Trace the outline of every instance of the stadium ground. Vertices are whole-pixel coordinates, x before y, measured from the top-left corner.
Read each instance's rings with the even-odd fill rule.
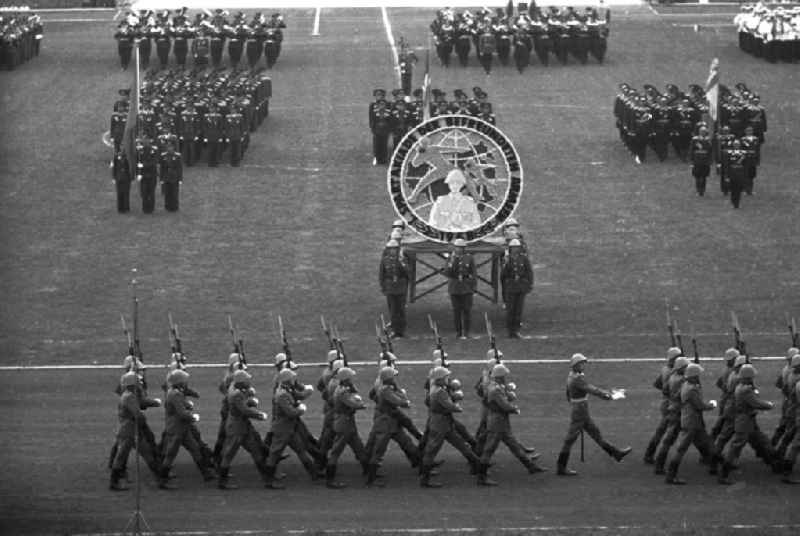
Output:
[[[106,147],[100,142],[118,88],[128,86],[130,74],[119,71],[110,21],[48,23],[42,55],[12,73],[0,72],[0,252],[0,365],[117,364],[124,349],[118,314],[130,311],[129,269],[138,267],[142,341],[147,362],[166,361],[168,310],[181,324],[186,349],[194,362],[220,363],[229,350],[225,316],[233,313],[247,340],[251,361],[265,362],[279,347],[273,319],[282,314],[298,361],[318,362],[325,349],[317,315],[337,320],[354,360],[370,360],[375,352],[373,321],[384,305],[375,283],[377,258],[392,215],[385,192],[385,169],[372,167],[365,112],[373,87],[395,87],[386,31],[380,9],[322,10],[319,37],[312,37],[314,9],[288,10],[289,32],[273,78],[274,96],[270,116],[254,137],[241,169],[196,167],[187,171],[180,214],[116,215]],[[563,358],[578,350],[601,358],[662,356],[666,343],[664,298],[685,330],[691,319],[704,355],[719,355],[730,343],[729,310],[736,309],[754,355],[781,356],[788,342],[783,313],[799,314],[797,188],[800,85],[796,65],[771,65],[737,51],[733,29],[721,26],[694,32],[691,17],[659,17],[643,6],[615,12],[606,64],[532,67],[523,74],[499,66],[486,78],[474,58],[467,69],[433,67],[434,85],[447,90],[482,86],[495,104],[499,127],[513,139],[525,166],[525,190],[519,214],[536,263],[536,290],[527,304],[526,327],[532,340],[499,342],[506,355],[522,359]],[[287,464],[289,490],[275,494],[261,489],[243,454],[234,470],[243,489],[226,495],[202,483],[184,453],[177,468],[182,490],[169,494],[157,491],[147,476],[143,508],[151,527],[160,531],[370,531],[378,529],[474,529],[488,534],[525,527],[564,533],[591,532],[649,534],[793,533],[798,529],[797,491],[781,485],[748,453],[737,486],[720,489],[699,469],[692,454],[684,471],[692,485],[677,490],[665,486],[639,461],[658,403],[648,386],[656,364],[601,364],[590,371],[600,384],[629,388],[629,400],[592,406],[601,427],[611,439],[632,444],[636,452],[619,467],[590,445],[578,479],[523,475],[507,453],[499,453],[495,473],[504,486],[490,491],[476,488],[460,460],[447,451],[443,490],[425,494],[394,450],[385,463],[391,479],[386,490],[365,491],[352,460],[341,471],[352,487],[338,495],[308,483],[295,460]],[[0,532],[6,534],[120,532],[132,510],[131,495],[108,493],[105,458],[115,427],[111,371],[0,371]],[[687,165],[674,158],[637,166],[617,139],[610,108],[617,83],[703,84],[711,56],[720,57],[723,84],[744,81],[762,96],[770,121],[755,193],[735,212],[714,187],[704,199],[695,197]],[[562,390],[564,366],[515,365],[524,413],[514,421],[519,435],[540,450],[551,467],[567,420]],[[396,344],[402,359],[424,359],[433,343],[426,335],[425,313],[450,323],[446,295],[437,294],[409,306],[411,339]],[[388,9],[392,34],[424,47],[431,10]],[[193,383],[201,393],[202,431],[212,440],[217,402],[213,386],[222,369],[197,369]],[[479,359],[488,343],[445,340],[454,358]],[[768,384],[779,364],[762,363],[762,392],[773,400],[777,392]],[[410,367],[401,378],[416,393],[425,367]],[[475,309],[502,325],[502,309],[480,301]],[[455,369],[468,384],[477,373],[477,364]],[[258,368],[256,384],[265,399],[269,375]],[[477,408],[468,392],[466,420],[474,426]],[[319,428],[319,403],[311,402],[310,427]],[[161,431],[160,411],[149,415],[155,431]],[[723,15],[697,17],[699,22],[730,20]],[[774,427],[775,415],[764,415],[764,428]],[[366,435],[369,418],[363,414],[358,424]],[[413,417],[421,423],[419,395]]]

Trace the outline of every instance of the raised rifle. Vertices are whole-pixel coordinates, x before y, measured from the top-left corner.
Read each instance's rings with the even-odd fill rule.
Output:
[[[245,356],[243,340],[237,332],[239,330],[235,327],[230,314],[228,316],[228,327],[232,340],[233,348],[233,352],[239,355],[239,368],[244,369],[247,367],[246,356]]]
[[[675,336],[677,343],[677,347],[681,350],[681,355],[685,355],[684,348],[682,342],[682,335],[679,329],[677,321],[673,319],[673,325]]]
[[[496,343],[496,339],[491,322],[489,319],[487,311],[484,315],[485,322],[487,334],[489,339],[490,347],[493,352],[495,360],[498,364],[501,362],[499,353],[497,349]]]
[[[388,345],[386,339],[384,339],[381,329],[376,322],[375,327],[375,331],[377,340],[381,349],[381,353],[379,359],[379,366],[382,366],[382,362],[386,361],[388,366],[390,363],[391,359],[388,354],[389,350]]]
[[[670,313],[669,303],[667,298],[665,298],[666,319],[667,323],[667,327],[670,337],[672,347],[676,347],[677,343],[675,335],[675,330],[673,322]]]
[[[334,323],[331,328],[333,332],[333,340],[336,346],[336,349],[340,356],[342,360],[345,367],[349,366],[346,354],[344,350],[343,342],[339,333],[338,328]]]
[[[142,360],[143,356],[140,345],[138,326],[138,299],[136,293],[136,280],[135,276],[131,281],[133,299],[133,352],[132,354],[140,360]],[[135,268],[134,270],[134,276],[135,274]]]
[[[182,345],[178,325],[173,320],[171,312],[168,312],[169,328],[170,333],[171,351],[172,355],[177,354],[176,362],[182,367],[184,367],[186,363],[186,357],[182,351]]]
[[[785,314],[786,323],[790,332],[791,342],[791,347],[797,347],[800,343],[800,335],[797,330],[797,326],[794,317],[789,318],[789,314]]]
[[[446,355],[444,350],[441,336],[438,329],[438,325],[432,318],[430,314],[428,314],[429,325],[432,332],[434,336],[436,343],[436,347],[439,351],[441,355],[441,366],[448,367],[448,365],[446,362]]]
[[[134,355],[134,350],[133,341],[130,333],[127,327],[126,321],[124,315],[121,314],[121,321],[123,332],[126,337],[128,348],[128,355]]]
[[[690,325],[691,341],[693,350],[694,358],[694,363],[698,364],[700,363],[698,347],[697,343],[696,334],[694,327],[690,321]]]
[[[281,341],[283,352],[286,356],[287,365],[290,365],[292,361],[290,348],[288,340],[284,326],[282,321],[282,317],[278,314],[278,320],[279,334]]]
[[[331,336],[331,332],[326,323],[323,315],[320,315],[320,319],[323,332],[326,336],[329,346],[329,350],[333,350],[337,349],[336,345]]]
[[[386,323],[383,314],[380,314],[381,326],[386,342],[387,346],[389,352],[394,353],[391,337],[389,333],[389,324]]]
[[[750,363],[749,355],[747,354],[746,347],[746,342],[743,338],[738,318],[735,312],[731,311],[731,316],[732,326],[734,334],[735,343],[735,347],[740,353],[746,357],[746,363]]]

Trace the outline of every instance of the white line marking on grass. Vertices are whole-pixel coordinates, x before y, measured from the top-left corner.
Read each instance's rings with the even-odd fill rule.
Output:
[[[80,364],[78,365],[16,365],[0,366],[0,372],[77,370],[102,370],[121,369],[121,365],[109,364]],[[615,358],[592,358],[590,363],[599,364],[652,363],[661,363],[665,361],[665,357],[655,357],[633,358],[619,357]],[[504,363],[523,365],[555,365],[568,364],[571,360],[562,358],[547,358],[543,359],[503,359]],[[197,363],[191,362],[187,368],[221,368],[228,367],[227,363]],[[430,360],[404,360],[396,360],[399,365],[430,367]],[[449,359],[448,363],[455,365],[463,365],[486,364],[484,359],[469,359],[455,360]],[[753,356],[751,361],[782,361],[786,358],[782,356],[771,356],[759,357]],[[318,362],[314,363],[295,363],[300,367],[316,368],[329,366],[326,362]],[[349,365],[356,366],[374,366],[376,361],[348,361]],[[248,368],[271,368],[275,365],[270,363],[248,363]],[[704,357],[700,355],[699,360],[703,362],[712,362],[723,361],[723,357],[710,356]],[[167,369],[165,364],[147,366],[151,370]]]
[[[410,535],[464,533],[485,533],[488,529],[476,527],[437,527],[429,528],[366,529],[362,528],[346,529],[330,529],[309,531],[304,529],[278,530],[245,530],[223,531],[159,531],[158,534],[176,536],[263,536],[279,534],[311,534],[344,535],[370,533],[377,534],[406,534]],[[616,533],[622,531],[660,530],[653,526],[637,525],[625,525],[613,526],[599,525],[587,526],[583,525],[573,526],[556,526],[506,527],[493,527],[490,532],[506,532],[521,533],[534,532],[538,533],[547,532],[581,531],[590,533],[599,531]],[[714,530],[757,530],[796,529],[800,528],[800,524],[779,524],[757,525],[731,524],[733,525],[718,525],[699,527],[698,528]],[[114,532],[81,533],[74,536],[121,536],[128,533]]]
[[[75,19],[43,19],[42,22],[45,23],[64,23],[93,22],[111,22],[111,20],[106,18],[101,19],[95,18],[77,18]]]
[[[316,7],[314,21],[313,25],[312,36],[319,36],[320,19],[321,9],[320,7]]]
[[[398,85],[401,83],[400,76],[399,57],[394,38],[386,7],[385,6],[381,6],[382,19],[390,46],[392,51],[394,69],[397,77]]]
[[[314,167],[283,166],[266,164],[244,164],[243,167],[250,168],[276,169],[290,171],[320,172],[322,168]]]
[[[672,23],[672,27],[692,27],[699,26],[700,29],[712,27],[735,27],[732,23],[729,22],[725,23],[705,23],[701,24],[683,23]]]

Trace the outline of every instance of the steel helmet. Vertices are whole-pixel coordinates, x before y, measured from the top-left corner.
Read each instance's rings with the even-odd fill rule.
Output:
[[[333,349],[328,351],[327,356],[327,360],[330,364],[331,363],[336,360],[339,359],[339,354],[337,350]]]
[[[756,374],[756,369],[750,364],[743,364],[739,373],[739,379],[751,379],[755,378]]]
[[[455,247],[464,247],[466,246],[466,242],[464,239],[458,238],[454,240],[452,244]]]
[[[510,373],[509,369],[503,364],[496,364],[491,371],[491,378],[503,378]]]
[[[380,369],[379,377],[382,382],[387,380],[392,379],[400,373],[394,368],[389,366],[385,366]]]
[[[397,240],[393,239],[392,239],[388,241],[385,246],[387,248],[395,248],[399,247],[399,243]]]
[[[252,377],[250,374],[243,370],[237,370],[232,376],[232,382],[235,384],[240,383],[249,385],[249,382]]]
[[[344,368],[344,361],[341,359],[337,359],[332,362],[332,366],[331,367],[333,371],[339,373],[337,372],[343,368]]]
[[[515,238],[511,240],[508,245],[510,247],[521,247],[521,242],[517,239]]]
[[[798,353],[793,356],[790,363],[790,367],[795,368],[800,366],[800,353]]]
[[[570,366],[573,367],[582,362],[586,362],[589,360],[584,355],[580,353],[575,353],[572,357],[570,361]]]
[[[449,386],[454,390],[460,390],[462,387],[462,383],[459,379],[455,378],[454,378],[449,381]]]
[[[167,381],[170,385],[175,386],[188,383],[189,375],[186,371],[180,369],[176,369],[168,374]]]
[[[354,370],[348,367],[343,367],[338,369],[337,376],[341,382],[342,381],[352,379],[357,375]]]
[[[432,369],[430,373],[430,379],[435,380],[443,379],[450,375],[451,372],[446,368],[441,366],[437,366]]]
[[[690,363],[689,359],[687,357],[683,356],[678,356],[680,357],[677,357],[674,363],[674,370],[679,371],[685,369]]]
[[[487,357],[487,361],[496,361],[495,356],[496,353],[497,358],[501,359],[503,357],[503,353],[499,350],[494,351],[496,350],[490,348],[487,352],[486,357]]]
[[[724,358],[726,362],[729,362],[735,360],[740,355],[739,351],[735,348],[730,348],[725,351]]]
[[[686,369],[685,376],[686,378],[699,377],[704,370],[699,364],[691,363]]]
[[[296,380],[297,375],[294,371],[289,368],[285,368],[279,371],[278,376],[277,376],[279,383],[284,383]]]
[[[787,350],[787,360],[792,360],[793,356],[798,354],[799,352],[800,354],[800,349],[799,349],[795,347],[792,347]]]
[[[235,352],[229,355],[228,360],[228,367],[238,364],[240,360],[240,354]]]
[[[743,355],[738,355],[740,356],[737,356],[734,362],[734,368],[736,367],[740,367],[746,364],[747,364],[747,356]]]
[[[667,351],[667,359],[669,360],[675,358],[676,358],[682,354],[682,352],[680,348],[676,347],[670,347]]]
[[[135,373],[131,371],[126,373],[121,376],[120,382],[123,388],[137,385],[138,381],[138,377]]]

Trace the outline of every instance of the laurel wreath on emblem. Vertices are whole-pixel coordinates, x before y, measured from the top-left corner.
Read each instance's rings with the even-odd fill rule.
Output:
[[[446,115],[433,117],[410,131],[395,148],[388,172],[388,188],[395,211],[416,232],[434,241],[448,242],[460,237],[469,242],[478,240],[494,232],[512,215],[521,197],[523,181],[523,172],[518,154],[510,140],[496,127],[476,117],[461,115]]]

